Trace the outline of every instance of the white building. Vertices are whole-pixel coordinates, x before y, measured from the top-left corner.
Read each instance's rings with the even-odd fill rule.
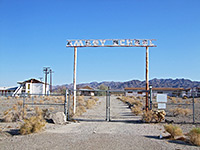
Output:
[[[46,91],[45,88],[45,83],[40,81],[36,79],[31,79],[21,82],[19,82],[17,83],[21,85],[15,90],[15,93],[14,91],[13,96],[19,95],[24,93],[31,94],[50,94],[50,91],[49,84],[46,84]]]

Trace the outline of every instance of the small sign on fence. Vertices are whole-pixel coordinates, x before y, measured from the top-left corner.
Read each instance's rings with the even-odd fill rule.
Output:
[[[156,100],[158,103],[158,109],[166,109],[167,98],[167,94],[157,94]]]

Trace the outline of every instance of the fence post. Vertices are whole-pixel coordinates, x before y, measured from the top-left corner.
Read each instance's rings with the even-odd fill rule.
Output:
[[[193,100],[192,99],[193,103],[193,125],[195,122],[195,112],[194,99],[194,90],[192,90],[192,94]]]
[[[149,86],[150,99],[150,110],[152,110],[152,85]]]
[[[67,107],[67,102],[68,90],[66,89],[65,97],[64,106],[64,112],[66,119],[67,120],[68,120],[67,115],[67,110],[68,112]]]
[[[106,92],[106,121],[108,121],[109,123],[110,119],[110,92],[108,87],[108,90]]]
[[[67,121],[70,121],[70,90],[68,88],[67,98],[68,96],[67,105]]]

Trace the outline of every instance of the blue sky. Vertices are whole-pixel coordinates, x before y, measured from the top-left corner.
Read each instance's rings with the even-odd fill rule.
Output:
[[[157,78],[187,78],[193,80],[200,81],[199,57],[200,55],[200,8],[200,0],[169,0],[165,1],[157,0],[93,0],[73,0],[75,1],[64,0],[0,0],[0,86],[13,86],[17,85],[17,81],[22,81],[26,79],[33,78],[44,77],[42,70],[44,66],[50,66],[55,72],[53,76],[53,81],[54,85],[67,84],[72,83],[73,77],[73,48],[65,48],[67,38],[68,39],[157,39],[156,48],[150,48],[150,79]],[[134,79],[145,80],[145,48],[78,48],[78,59],[77,82],[81,83],[95,81],[125,81]]]

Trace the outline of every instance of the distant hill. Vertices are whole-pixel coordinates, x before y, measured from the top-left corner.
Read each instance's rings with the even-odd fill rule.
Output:
[[[184,88],[184,89],[196,87],[200,87],[200,82],[196,81],[192,81],[188,79],[156,79],[156,78],[149,81],[150,85],[152,85],[154,87],[163,87],[180,88]],[[102,84],[103,84],[110,87],[111,89],[116,90],[121,90],[125,88],[126,87],[145,87],[145,81],[135,80],[130,80],[132,81],[122,82],[116,82],[112,81],[110,82],[95,82],[79,84],[78,83],[77,87],[89,86],[96,89],[97,88]],[[65,84],[67,85],[55,86],[54,87],[55,90],[61,88],[61,87],[65,87],[71,89],[73,88],[73,84]]]

